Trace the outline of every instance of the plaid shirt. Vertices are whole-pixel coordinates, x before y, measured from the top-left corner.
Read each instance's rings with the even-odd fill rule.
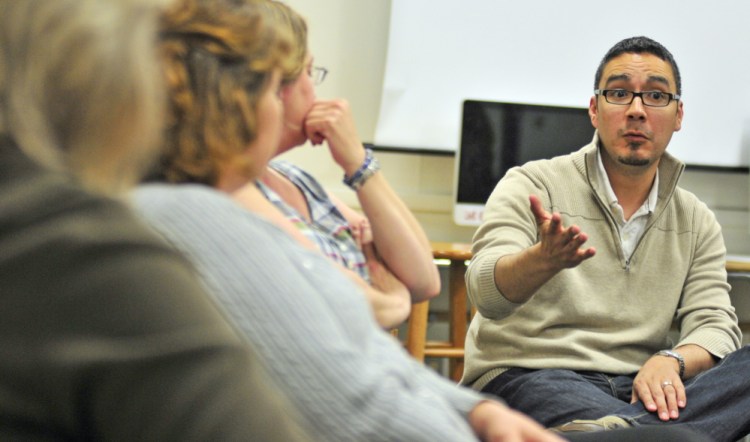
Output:
[[[258,186],[262,193],[294,224],[300,229],[302,233],[316,244],[323,254],[360,275],[366,281],[370,282],[369,274],[364,255],[354,239],[349,223],[329,198],[327,193],[316,179],[296,166],[284,161],[272,161],[269,166],[291,181],[303,194],[310,210],[311,223],[307,222],[295,209],[286,203],[272,190],[258,181]]]

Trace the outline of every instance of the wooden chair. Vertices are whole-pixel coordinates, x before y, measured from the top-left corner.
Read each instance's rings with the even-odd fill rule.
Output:
[[[466,270],[466,263],[471,257],[470,244],[454,243],[432,242],[434,259],[446,259],[450,261],[448,290],[449,302],[449,339],[445,341],[427,341],[426,337],[429,318],[429,300],[413,305],[408,322],[407,334],[405,340],[406,349],[416,359],[423,362],[425,358],[449,358],[449,377],[458,383],[463,373],[464,343],[469,318],[467,314],[467,299],[464,275]]]

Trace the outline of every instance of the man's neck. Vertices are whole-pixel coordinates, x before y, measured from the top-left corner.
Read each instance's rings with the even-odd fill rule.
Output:
[[[618,202],[622,208],[625,219],[629,219],[644,203],[648,198],[657,172],[659,161],[642,168],[613,163],[611,159],[607,158],[605,153],[602,159],[605,170],[607,173],[609,182],[617,198]]]
[[[645,166],[634,166],[620,163],[609,156],[600,141],[598,154],[607,176],[605,178],[609,181],[618,203],[622,208],[625,219],[629,219],[648,198],[659,166],[659,160]]]

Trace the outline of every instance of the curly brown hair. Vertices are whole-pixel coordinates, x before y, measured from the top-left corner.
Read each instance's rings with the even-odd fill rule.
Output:
[[[284,72],[292,61],[292,43],[288,31],[277,25],[264,6],[265,0],[182,0],[162,16],[160,46],[164,61],[169,103],[168,116],[165,132],[165,147],[160,163],[159,177],[170,182],[191,182],[215,186],[225,168],[230,167],[245,171],[250,171],[250,159],[244,153],[257,135],[257,102],[267,88],[274,71],[278,69]]]

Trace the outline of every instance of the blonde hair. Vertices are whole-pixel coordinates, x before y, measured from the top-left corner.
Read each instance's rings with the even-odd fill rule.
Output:
[[[303,17],[283,2],[276,0],[269,0],[267,6],[269,13],[279,26],[288,30],[291,34],[293,38],[292,61],[282,73],[282,83],[286,85],[295,81],[305,70],[308,54],[308,30],[306,22]]]
[[[264,0],[185,0],[163,15],[161,30],[161,50],[165,63],[169,108],[165,137],[165,148],[158,174],[159,178],[172,182],[192,182],[216,186],[223,170],[231,167],[249,175],[251,168],[251,159],[244,153],[257,134],[257,103],[276,69],[284,69],[290,61],[291,44],[289,34],[280,29],[268,18]]]
[[[135,183],[158,145],[158,130],[163,108],[163,89],[154,47],[159,4],[151,0],[0,0],[0,132],[10,136],[27,155],[46,166],[71,172],[90,188],[105,191],[117,191]]]

